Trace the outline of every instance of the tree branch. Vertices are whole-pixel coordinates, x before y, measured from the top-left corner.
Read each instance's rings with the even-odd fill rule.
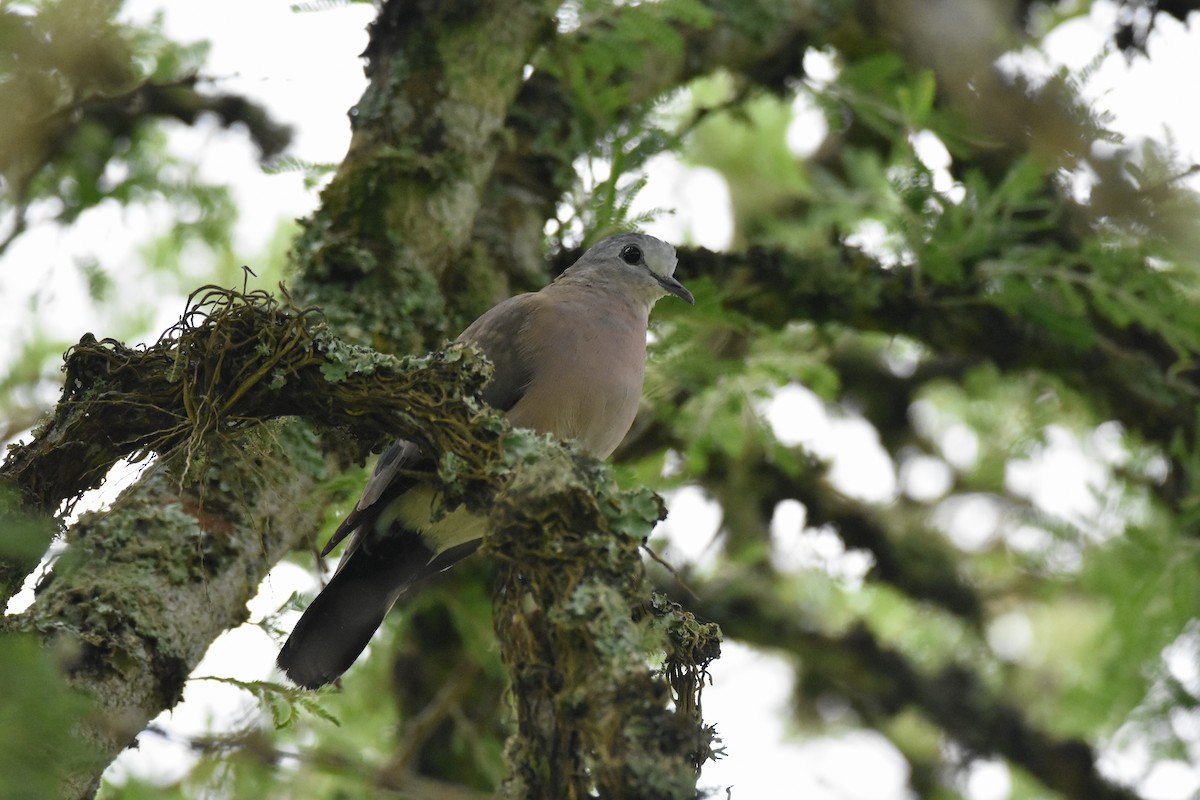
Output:
[[[592,796],[682,800],[695,797],[698,769],[710,756],[713,731],[703,726],[698,700],[706,667],[719,653],[719,634],[714,626],[703,626],[677,607],[652,603],[639,550],[653,522],[666,515],[659,499],[649,491],[617,493],[609,472],[592,460],[562,453],[524,462],[507,491],[498,497],[486,550],[502,564],[496,599],[495,627],[505,665],[512,676],[518,727],[507,747],[511,770],[500,795],[537,800],[579,800]],[[668,653],[663,670],[658,675],[647,667],[647,650]]]
[[[272,158],[285,150],[292,138],[291,127],[274,122],[261,106],[239,95],[205,92],[198,88],[199,77],[193,75],[169,82],[143,82],[117,94],[90,95],[47,114],[40,108],[25,110],[37,121],[23,120],[22,125],[32,128],[23,135],[0,137],[0,171],[7,181],[8,201],[13,207],[13,225],[0,241],[0,256],[26,229],[29,206],[38,198],[30,195],[39,173],[65,159],[73,147],[89,147],[87,167],[98,181],[109,160],[123,156],[119,147],[98,148],[94,141],[79,145],[80,134],[90,125],[98,126],[108,134],[112,142],[129,142],[139,127],[164,119],[172,119],[193,126],[201,116],[212,115],[226,128],[243,125],[258,148],[262,161]],[[68,223],[82,209],[69,206],[59,217]]]
[[[1033,321],[1014,317],[989,303],[987,286],[970,281],[958,286],[917,286],[909,269],[887,269],[856,249],[843,245],[835,258],[807,258],[779,250],[755,248],[745,253],[724,254],[698,249],[681,255],[692,275],[711,277],[724,295],[724,306],[772,328],[797,320],[839,324],[863,330],[906,336],[926,344],[934,352],[986,358],[1004,371],[1040,370],[1057,377],[1097,404],[1099,414],[1110,416],[1167,451],[1178,436],[1191,443],[1197,436],[1195,408],[1200,401],[1200,376],[1193,370],[1178,370],[1174,347],[1154,333],[1134,326],[1123,329],[1099,324],[1103,332],[1093,348],[1084,348],[1064,341]],[[1166,499],[1178,504],[1182,487],[1170,485],[1159,488]],[[1102,316],[1094,309],[1088,309],[1092,319]]]
[[[67,551],[56,564],[51,578],[40,586],[35,603],[18,617],[6,619],[6,629],[37,632],[61,654],[71,682],[95,700],[100,715],[89,727],[74,734],[90,742],[102,758],[80,768],[63,787],[63,798],[88,798],[94,793],[103,770],[161,710],[173,707],[181,698],[184,682],[217,635],[247,618],[246,603],[254,596],[264,575],[286,552],[314,534],[313,504],[322,465],[297,457],[311,442],[281,432],[266,438],[291,468],[275,464],[268,471],[257,457],[241,460],[245,470],[211,477],[193,490],[180,492],[178,478],[161,464],[117,500],[114,513],[85,515],[70,531]]]
[[[146,82],[116,96],[93,97],[60,112],[63,118],[76,121],[91,120],[103,126],[115,136],[129,136],[134,127],[153,117],[173,119],[193,126],[202,115],[211,114],[225,127],[243,125],[258,148],[261,159],[265,161],[283,152],[292,140],[292,129],[271,119],[263,107],[239,95],[224,93],[207,93],[197,88],[201,78],[193,75],[166,83]]]

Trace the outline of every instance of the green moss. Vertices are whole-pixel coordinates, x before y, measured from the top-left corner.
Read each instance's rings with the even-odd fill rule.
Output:
[[[679,608],[651,596],[640,558],[640,545],[663,512],[661,501],[649,491],[621,492],[608,469],[576,448],[551,445],[530,433],[516,432],[505,440],[505,452],[514,473],[511,483],[492,506],[493,531],[484,547],[503,565],[495,619],[502,655],[513,677],[520,741],[509,743],[523,769],[504,786],[505,796],[515,796],[520,786],[554,786],[552,776],[585,776],[576,791],[598,790],[602,796],[627,796],[635,785],[639,797],[694,797],[696,767],[709,757],[713,733],[697,715],[705,667],[719,653],[719,630],[687,618]],[[659,671],[650,665],[667,653],[667,667]]]

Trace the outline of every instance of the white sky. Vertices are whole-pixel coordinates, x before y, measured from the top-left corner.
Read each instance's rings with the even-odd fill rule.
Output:
[[[126,16],[142,20],[162,9],[168,36],[182,40],[209,39],[213,46],[207,74],[217,79],[216,88],[260,99],[278,120],[294,124],[297,135],[289,154],[315,162],[339,162],[350,140],[346,112],[366,86],[359,59],[373,7],[364,3],[313,13],[292,13],[287,0],[218,0],[164,3],[151,0],[128,0]],[[785,729],[791,667],[779,659],[727,643],[705,698],[706,716],[717,722],[729,757],[705,769],[702,786],[733,786],[732,798],[805,798],[809,800],[890,800],[904,797],[905,764],[883,738],[867,732],[805,742]],[[89,215],[81,229],[65,235],[47,229],[29,234],[0,261],[0,296],[6,309],[14,311],[36,296],[52,333],[73,341],[86,329],[103,335],[106,320],[80,318],[84,289],[73,263],[92,254],[109,266],[135,259],[137,244],[168,224],[165,208],[148,214],[107,209]],[[1188,162],[1200,161],[1200,112],[1176,93],[1183,76],[1200,76],[1200,36],[1162,16],[1149,61],[1110,56],[1088,86],[1089,96],[1118,116],[1117,128],[1130,135],[1160,138],[1169,127]],[[304,189],[299,175],[263,175],[247,137],[204,127],[179,133],[172,146],[200,160],[205,177],[234,186],[242,210],[235,245],[246,252],[259,252],[280,218],[302,217],[316,206],[316,193]],[[829,415],[812,393],[794,386],[765,409],[782,437],[834,458],[833,479],[851,495],[884,502],[898,491],[896,473],[862,421]],[[646,227],[657,236],[719,248],[729,241],[728,198],[720,178],[709,170],[688,170],[666,157],[655,160],[643,204],[676,209],[678,214]],[[250,698],[230,687],[195,681],[187,686],[184,703],[156,722],[177,737],[233,725],[255,713]],[[244,626],[218,639],[196,674],[223,674],[249,680],[270,677],[276,646],[257,628]],[[694,535],[699,530],[715,531],[712,506],[698,491],[687,490],[672,497],[672,519],[664,526],[676,556],[702,560],[712,535]],[[866,565],[842,561],[836,547],[819,539],[793,546],[803,515],[800,508],[782,508],[774,526],[776,542],[793,541],[779,553],[790,569],[807,564],[837,565],[844,580],[857,581]],[[1049,38],[1053,58],[1073,68],[1090,62],[1111,32],[1114,7],[1099,4],[1089,19],[1067,24]],[[108,773],[115,780],[127,772],[172,780],[192,759],[184,746],[145,734],[139,750],[125,753]],[[274,609],[292,591],[316,586],[312,574],[287,563],[274,570],[251,609],[254,619]],[[1078,443],[1066,442],[1050,458],[1021,465],[1012,480],[1034,492],[1067,463],[1082,465]],[[999,800],[1008,794],[1009,777],[1003,764],[982,763],[967,776],[964,788],[973,800]],[[1200,787],[1200,780],[1165,780],[1161,770],[1141,788],[1149,800],[1181,800]],[[0,314],[0,369],[12,357],[2,343],[16,341],[23,331],[20,313]],[[937,487],[947,476],[936,464],[916,464],[929,477],[907,483]],[[181,305],[173,298],[163,304],[164,328]],[[122,286],[122,290],[154,297],[155,287]],[[1091,498],[1090,476],[1070,490]],[[796,145],[813,140],[798,123]],[[688,530],[694,536],[686,542],[676,532]],[[1020,640],[1020,620],[1011,621]]]

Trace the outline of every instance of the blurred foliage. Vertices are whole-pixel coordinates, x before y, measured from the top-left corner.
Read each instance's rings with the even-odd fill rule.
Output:
[[[52,281],[78,281],[112,336],[131,340],[147,335],[159,317],[164,295],[183,297],[197,284],[212,281],[231,286],[241,285],[240,266],[255,254],[232,252],[231,241],[237,213],[230,188],[204,180],[192,155],[182,156],[168,138],[173,125],[209,118],[225,126],[243,124],[264,158],[276,155],[286,143],[291,132],[269,120],[261,109],[239,97],[213,93],[197,77],[208,53],[208,43],[181,44],[164,37],[158,18],[145,27],[120,20],[121,1],[41,0],[0,3],[0,256],[6,255],[30,228],[68,231],[92,211],[124,225],[118,214],[139,210],[167,220],[158,224],[162,232],[143,245],[140,263],[107,264],[90,255],[76,256],[75,275],[56,273],[51,265],[4,263],[7,269],[46,274],[44,282],[25,298],[6,299],[27,321],[27,334],[2,354],[6,375],[0,379],[0,442],[26,431],[44,410],[58,381],[56,359],[73,340],[46,331],[43,304],[57,295]],[[273,287],[280,277],[286,240],[278,239],[255,265],[266,286]],[[127,290],[148,284],[133,271],[142,265],[152,273],[147,292]]]
[[[33,637],[9,635],[0,637],[0,678],[5,688],[4,702],[0,704],[0,798],[36,798],[57,796],[60,781],[74,770],[84,770],[96,756],[86,744],[72,734],[82,722],[95,714],[94,704],[80,692],[71,689],[61,677],[59,661],[66,653],[55,653],[41,646]]]
[[[682,250],[679,274],[696,293],[697,306],[657,308],[643,417],[618,455],[623,478],[666,490],[692,486],[720,505],[719,536],[699,565],[676,564],[682,581],[731,638],[785,656],[796,671],[794,718],[803,736],[878,729],[908,761],[910,790],[921,798],[962,798],[972,765],[997,760],[1010,772],[1012,797],[1136,797],[1153,765],[1177,761],[1199,771],[1200,555],[1200,423],[1195,414],[1200,356],[1200,201],[1171,142],[1123,142],[1109,117],[1080,99],[1089,72],[1025,76],[1017,53],[1037,57],[1047,36],[1091,4],[962,4],[987,10],[985,33],[965,27],[950,38],[922,15],[905,24],[855,3],[824,2],[787,58],[774,54],[756,71],[710,70],[660,98],[637,98],[625,78],[662,56],[700,57],[692,36],[720,38],[728,21],[698,0],[634,5],[591,0],[563,5],[556,35],[531,61],[556,84],[569,125],[539,118],[531,137],[556,158],[547,237],[561,249],[649,218],[637,203],[652,159],[667,156],[718,172],[728,189],[734,231],[729,255]],[[390,619],[365,660],[315,702],[262,683],[241,684],[262,703],[260,724],[192,743],[199,764],[176,787],[105,786],[103,796],[351,797],[409,789],[418,796],[484,796],[503,779],[508,700],[491,627],[491,567],[478,561],[454,571]],[[186,164],[169,156],[162,130],[143,121],[119,132],[88,118],[89,103],[194,72],[203,53],[113,23],[115,5],[5,4],[0,99],[6,107],[53,109],[0,122],[1,211],[21,222],[42,202],[64,223],[109,197],[131,203],[152,193],[189,210],[188,220],[146,248],[148,262],[184,276],[189,242],[207,242],[222,284],[241,281],[227,235],[236,213],[221,189],[200,186]],[[1186,19],[1187,4],[1126,3],[1113,38],[1121,49],[1149,51],[1156,11]],[[24,356],[0,389],[18,393],[57,345],[30,332]],[[97,299],[112,297],[112,270],[96,263],[83,268]],[[1095,765],[1133,755],[1144,772],[1113,775]],[[48,726],[72,718],[74,699],[46,703]],[[776,522],[784,502],[802,505],[804,522],[787,530]],[[317,180],[327,167],[294,160],[276,164]],[[805,405],[773,404],[782,388]],[[795,426],[798,407],[823,419]],[[869,449],[850,441],[848,430],[864,432]],[[292,233],[282,228],[268,264]],[[672,578],[661,583],[690,603]]]
[[[0,107],[5,110],[0,128],[0,210],[7,224],[5,245],[22,232],[32,214],[71,224],[85,211],[111,199],[126,205],[156,195],[186,206],[193,200],[187,162],[169,157],[154,114],[170,113],[155,102],[151,90],[171,86],[185,92],[184,83],[204,61],[207,45],[182,46],[164,38],[157,28],[139,29],[115,21],[121,3],[61,0],[33,3],[5,2],[0,8]]]
[[[949,486],[928,500],[923,487],[901,480],[900,495],[876,509],[893,537],[911,537],[920,528],[942,529],[956,548],[957,570],[968,578],[988,609],[983,637],[896,593],[835,581],[834,590],[885,641],[928,670],[947,663],[968,664],[998,696],[1021,703],[1033,724],[1060,735],[1102,742],[1121,728],[1120,748],[1149,743],[1159,757],[1196,761],[1197,742],[1170,718],[1181,713],[1195,721],[1198,686],[1176,684],[1178,704],[1149,711],[1147,675],[1164,669],[1164,649],[1179,639],[1175,656],[1196,664],[1195,638],[1180,638],[1200,608],[1193,512],[1174,514],[1172,498],[1159,496],[1164,459],[1179,443],[1147,440],[1129,430],[1139,420],[1106,421],[1107,408],[1087,395],[1087,387],[1024,366],[1019,352],[1001,372],[984,359],[963,374],[909,387],[909,415],[866,414],[883,441],[902,443],[887,454],[897,468],[919,454],[951,473]],[[990,161],[977,168],[981,133],[938,100],[933,70],[911,71],[895,52],[862,58],[838,57],[836,78],[802,87],[799,99],[826,111],[829,133],[816,152],[804,156],[788,149],[791,98],[757,94],[732,109],[705,114],[683,151],[693,162],[718,169],[730,187],[737,243],[772,243],[812,259],[815,250],[858,247],[889,269],[909,272],[914,293],[934,296],[925,313],[991,305],[1062,352],[1083,354],[1154,340],[1161,369],[1192,379],[1200,350],[1194,218],[1179,225],[1171,208],[1195,208],[1198,197],[1178,182],[1189,171],[1176,165],[1168,149],[1151,142],[1118,150],[1123,170],[1092,193],[1124,192],[1130,206],[1116,211],[1072,198],[1069,169],[1091,169],[1086,154],[1067,167],[1035,155],[1018,156],[998,172]],[[704,458],[715,438],[728,459],[750,460],[770,451],[771,430],[746,420],[746,400],[766,395],[783,382],[738,348],[731,356],[702,367],[719,378],[694,395],[681,413],[659,409],[685,454],[676,481],[698,480],[723,503],[726,548],[736,540],[727,475]],[[1064,451],[1081,447],[1088,476],[1042,471],[1034,480],[1079,493],[1074,502],[1043,507],[1039,486],[1017,489],[1012,475],[1016,463],[1048,463]],[[918,345],[915,364],[891,364],[887,342],[851,333],[874,358],[880,381],[903,379],[946,355]],[[929,167],[914,147],[916,135],[933,134],[950,155],[949,167]],[[840,383],[794,365],[791,377],[837,407],[828,387]],[[673,321],[657,346],[675,353],[699,333]],[[804,607],[813,625],[838,630],[833,608]],[[829,685],[817,680],[818,693],[797,697],[801,707],[828,702]],[[1097,143],[1118,140],[1092,115],[1085,121]],[[771,547],[815,535],[811,529],[774,534]],[[1000,623],[1027,630],[1010,654]],[[880,725],[879,709],[857,708],[861,723]],[[737,322],[702,319],[710,330],[739,331]],[[1012,797],[1042,796],[1040,790],[1016,782]],[[794,579],[821,581],[816,563]],[[751,349],[772,347],[767,336],[756,334]],[[754,507],[764,500],[751,489],[743,501]],[[889,731],[903,752],[908,733]],[[1100,434],[1108,441],[1103,449],[1088,444]],[[811,343],[799,352],[822,359]],[[708,409],[693,422],[687,409]],[[952,513],[970,499],[969,513]]]
[[[568,103],[574,108],[572,144],[584,151],[572,165],[579,178],[560,200],[557,216],[551,222],[548,235],[561,246],[588,246],[615,232],[636,229],[663,212],[663,208],[634,212],[633,204],[646,183],[644,169],[648,159],[678,146],[678,138],[669,119],[654,113],[652,101],[634,96],[637,89],[622,77],[646,67],[663,53],[681,54],[686,44],[680,27],[710,28],[714,23],[713,14],[698,0],[669,0],[646,5],[641,14],[622,13],[620,5],[601,0],[564,4],[559,13],[559,28],[583,33],[578,39],[559,39],[538,55],[537,67],[557,82]],[[604,30],[604,36],[586,36],[589,29]],[[612,48],[612,38],[620,42],[620,48]]]

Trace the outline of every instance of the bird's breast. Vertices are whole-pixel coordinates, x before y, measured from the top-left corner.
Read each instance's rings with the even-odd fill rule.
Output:
[[[613,304],[608,314],[596,317],[593,309],[579,308],[577,314],[556,314],[554,320],[542,320],[538,328],[543,337],[532,342],[534,363],[539,366],[524,396],[509,412],[509,419],[515,425],[578,441],[597,457],[606,457],[616,448],[631,426],[639,405],[644,375],[647,310]]]

